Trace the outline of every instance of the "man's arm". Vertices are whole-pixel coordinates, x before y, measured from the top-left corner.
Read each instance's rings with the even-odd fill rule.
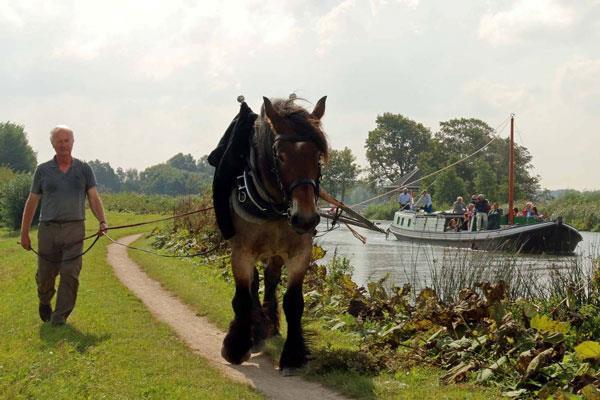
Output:
[[[24,210],[22,218],[21,229],[21,246],[27,250],[31,250],[31,242],[29,234],[30,229],[32,221],[38,206],[39,202],[40,194],[30,193],[26,201]]]
[[[87,192],[89,204],[92,212],[99,222],[100,226],[98,230],[104,233],[108,229],[108,225],[106,220],[102,203],[96,187],[95,186],[88,189]]]

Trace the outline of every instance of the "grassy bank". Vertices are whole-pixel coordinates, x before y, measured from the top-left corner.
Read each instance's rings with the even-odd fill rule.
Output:
[[[548,203],[546,207],[546,212],[554,218],[559,216],[563,217],[565,221],[580,230],[598,232],[600,232],[600,191],[578,192],[572,191]]]
[[[0,399],[256,399],[263,397],[251,388],[229,381],[199,357],[192,354],[167,326],[155,320],[140,301],[121,285],[106,262],[107,239],[101,240],[92,251],[85,256],[77,307],[65,327],[55,328],[41,322],[37,314],[37,299],[34,279],[35,271],[34,254],[23,251],[16,243],[19,238],[2,229],[0,233],[0,251],[2,258],[0,269],[0,316]],[[110,213],[108,217],[112,225],[135,222],[149,217]],[[114,233],[116,237],[137,232],[135,228]]]
[[[446,385],[439,383],[444,371],[437,368],[407,364],[402,372],[378,374],[359,373],[360,369],[358,365],[354,372],[350,370],[331,367],[331,354],[335,354],[335,358],[344,357],[361,361],[361,353],[358,337],[340,333],[326,327],[319,319],[304,319],[314,359],[307,370],[307,378],[317,380],[350,396],[363,399],[393,399],[397,398],[416,399],[486,399],[499,397],[497,390],[467,384],[455,385]],[[231,301],[233,294],[233,283],[227,281],[227,265],[221,265],[217,262],[210,265],[198,263],[189,259],[161,259],[145,253],[130,251],[130,255],[151,276],[193,308],[199,314],[205,316],[225,331],[232,316]],[[268,350],[276,360],[280,351],[282,339],[274,339],[268,345]],[[148,240],[140,240],[139,245],[149,246]],[[322,367],[327,364],[326,373]],[[311,369],[311,364],[317,368]]]

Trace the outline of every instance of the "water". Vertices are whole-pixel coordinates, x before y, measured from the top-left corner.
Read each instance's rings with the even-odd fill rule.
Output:
[[[387,277],[389,285],[401,286],[405,283],[409,283],[418,288],[431,284],[433,274],[438,273],[441,265],[459,268],[465,265],[487,266],[511,263],[516,267],[535,275],[539,274],[540,278],[546,277],[548,268],[568,269],[574,262],[591,263],[591,259],[600,257],[600,233],[582,232],[583,240],[576,249],[576,256],[514,255],[427,245],[398,241],[391,234],[387,241],[384,234],[353,227],[359,233],[367,238],[367,243],[363,244],[353,236],[347,227],[342,226],[316,239],[316,243],[322,246],[328,252],[324,261],[330,260],[334,254],[347,257],[354,268],[353,279],[358,285],[364,285],[370,281],[374,281]],[[386,229],[392,221],[381,221],[380,227]],[[327,225],[323,224],[318,227],[320,233],[327,229]]]

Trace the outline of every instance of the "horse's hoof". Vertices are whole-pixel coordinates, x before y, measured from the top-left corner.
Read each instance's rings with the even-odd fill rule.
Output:
[[[295,376],[299,375],[300,369],[301,368],[285,367],[281,369],[280,372],[283,377],[288,377]]]
[[[238,365],[241,364],[246,361],[251,357],[251,352],[249,351],[240,357],[236,357],[230,354],[227,350],[225,346],[223,346],[221,350],[221,354],[223,358],[227,361],[232,364]]]
[[[262,340],[261,341],[253,345],[251,349],[251,353],[259,353],[263,351],[265,347],[265,342],[266,341]]]

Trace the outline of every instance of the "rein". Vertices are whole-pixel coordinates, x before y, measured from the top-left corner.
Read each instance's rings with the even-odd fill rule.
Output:
[[[154,253],[148,250],[137,248],[120,243],[107,236],[106,231],[111,230],[116,230],[152,224],[169,220],[172,220],[199,213],[205,212],[213,209],[213,207],[209,207],[201,209],[166,217],[142,222],[109,227],[104,232],[100,231],[85,237],[77,241],[66,244],[61,248],[64,249],[76,245],[92,238],[95,238],[88,248],[80,254],[63,260],[52,260],[41,254],[33,248],[29,249],[39,257],[48,262],[55,263],[66,262],[74,260],[84,255],[91,250],[98,241],[101,236],[105,236],[114,243],[129,247],[133,249],[144,251],[163,257],[194,257],[204,255],[216,250],[218,246],[201,253],[190,255],[176,255],[163,255],[158,253]]]

